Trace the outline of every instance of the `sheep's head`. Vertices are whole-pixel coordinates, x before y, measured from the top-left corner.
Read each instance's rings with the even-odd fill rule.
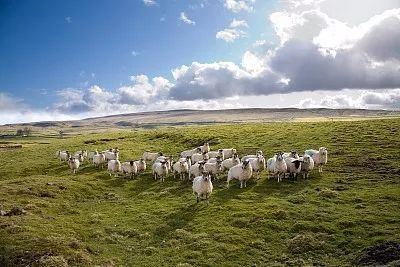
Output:
[[[244,169],[248,168],[249,165],[250,167],[249,162],[250,162],[247,158],[244,162],[243,160],[242,167],[242,169]]]
[[[236,153],[233,154],[233,159],[235,159],[239,158],[238,154]]]
[[[209,146],[209,144],[210,143],[206,142],[204,144],[205,147]]]
[[[327,153],[327,149],[324,147],[320,147],[319,149],[319,153],[323,154],[321,155],[326,155]]]
[[[201,147],[197,147],[196,150],[196,152],[201,153]]]
[[[134,161],[132,159],[130,162],[131,167],[132,166],[134,165]]]
[[[290,156],[293,158],[297,158],[298,156],[298,154],[296,150],[292,150],[290,153]]]
[[[203,173],[202,171],[202,177],[203,181],[208,182],[210,178],[210,176],[208,172],[204,171]]]
[[[162,152],[158,152],[159,157],[160,156],[163,156],[163,153]]]
[[[203,158],[204,160],[208,160],[209,158],[209,157],[208,153],[203,153]]]
[[[308,155],[306,153],[303,157],[303,162],[308,164],[309,162],[310,164],[310,158],[312,158]]]
[[[223,153],[223,149],[219,149],[218,151],[219,153]]]
[[[260,150],[259,149],[256,153],[256,155],[263,155],[263,152]]]
[[[280,152],[276,154],[277,158],[276,156],[277,161],[283,161],[284,160],[283,155],[283,154],[284,153]]]
[[[233,154],[236,154],[237,152],[238,151],[234,148],[231,149],[231,150]]]

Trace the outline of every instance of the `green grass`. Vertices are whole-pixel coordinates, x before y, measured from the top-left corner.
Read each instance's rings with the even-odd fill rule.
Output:
[[[399,163],[400,119],[386,119],[347,122],[281,123],[223,125],[115,132],[95,134],[82,134],[64,139],[31,137],[9,140],[21,144],[24,148],[0,150],[0,209],[7,210],[17,206],[26,209],[28,214],[19,216],[0,216],[0,266],[62,266],[66,264],[73,266],[253,266],[300,266],[309,265],[332,266],[351,266],[363,249],[384,240],[400,241],[400,168]],[[174,155],[183,150],[200,144],[209,139],[213,150],[222,147],[235,147],[242,156],[261,148],[268,157],[278,151],[288,151],[294,148],[301,152],[309,148],[328,147],[330,160],[323,174],[313,173],[310,179],[294,181],[285,180],[279,184],[273,179],[268,180],[265,172],[259,181],[252,180],[245,189],[239,189],[239,183],[232,182],[229,189],[225,188],[225,178],[215,182],[209,207],[204,201],[197,204],[189,183],[168,178],[164,184],[153,180],[149,171],[134,180],[113,177],[87,164],[75,175],[71,174],[65,163],[61,163],[54,157],[57,150],[103,149],[119,146],[122,160],[139,158],[145,149]]]

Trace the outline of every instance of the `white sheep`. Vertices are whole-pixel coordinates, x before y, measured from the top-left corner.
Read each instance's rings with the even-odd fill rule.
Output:
[[[278,182],[282,181],[282,175],[284,178],[286,171],[287,173],[287,166],[284,158],[283,157],[283,153],[277,153],[275,156],[267,160],[267,169],[270,175],[272,174],[275,178],[276,176],[278,180]]]
[[[106,160],[105,156],[103,152],[102,152],[95,154],[93,157],[93,163],[96,167],[100,167],[103,168],[103,164],[107,161]]]
[[[81,164],[84,160],[84,156],[82,154],[78,153],[79,154],[76,154],[73,156],[74,158],[79,160],[79,161]]]
[[[222,154],[223,152],[224,159],[232,158],[234,154],[238,153],[237,152],[235,148],[231,148],[227,149],[222,149]]]
[[[158,156],[154,162],[159,162],[166,161],[167,163],[167,165],[169,172],[172,168],[172,157],[163,156],[159,156],[159,158]]]
[[[79,160],[71,157],[70,159],[69,157],[68,164],[72,172],[75,174],[78,169],[80,165],[80,164]]]
[[[232,179],[236,179],[240,181],[240,188],[246,187],[247,180],[249,180],[252,176],[252,168],[250,164],[249,160],[245,160],[245,161],[238,165],[231,167],[228,172],[227,185],[229,188],[229,183]]]
[[[211,158],[207,160],[203,160],[206,161],[208,162],[206,163],[215,163],[219,161],[223,162],[221,161],[223,161],[221,157],[219,156],[215,157],[217,158]]]
[[[135,161],[135,163],[137,167],[137,171],[139,172],[143,172],[145,171],[147,166],[146,165],[146,161],[144,159],[140,159],[140,160]]]
[[[181,152],[180,156],[181,158],[185,158],[189,156],[190,158],[193,154],[197,153],[201,153],[201,149],[202,148],[198,147],[190,150],[186,150],[182,152]]]
[[[58,151],[58,157],[60,160],[61,161],[68,161],[70,159],[70,155],[69,151]]]
[[[303,178],[305,179],[308,178],[310,172],[313,170],[314,166],[314,161],[311,156],[310,156],[306,154],[302,157],[300,157],[301,162],[302,160],[301,169],[301,173],[303,174]]]
[[[163,161],[159,162],[155,162],[152,166],[152,173],[155,180],[157,180],[159,177],[161,180],[161,182],[164,182],[165,178],[168,174],[168,170],[167,161]]]
[[[208,154],[209,158],[215,158],[219,157],[223,160],[224,160],[224,156],[223,151],[224,150],[220,149],[217,151],[209,151]]]
[[[245,162],[244,161],[249,159],[252,158],[256,158],[261,155],[262,156],[263,156],[263,152],[260,150],[258,150],[255,155],[247,155],[243,157],[242,156],[241,162]]]
[[[153,162],[159,157],[164,155],[160,152],[152,153],[154,152],[145,151],[142,158],[146,161],[151,161]]]
[[[129,175],[132,179],[137,173],[137,167],[136,163],[132,160],[130,161],[124,162],[121,164],[121,168],[122,172],[126,175]]]
[[[225,159],[222,163],[222,165],[223,171],[228,170],[232,167],[237,165],[240,164],[240,160],[237,154],[234,154],[232,158]]]
[[[319,173],[322,173],[323,170],[322,169],[325,164],[327,164],[328,156],[328,152],[326,148],[324,147],[320,147],[318,151],[316,150],[311,150],[313,149],[307,150],[306,149],[305,154],[307,154],[313,158],[315,166],[318,166]]]
[[[88,154],[87,150],[79,150],[81,151],[76,151],[74,155],[76,158],[80,153],[85,160],[88,156]]]
[[[265,171],[266,165],[265,159],[262,155],[258,155],[258,157],[256,158],[251,158],[249,159],[251,166],[253,170],[253,174],[255,172],[257,175],[256,179],[259,179],[260,177],[260,171],[261,173],[264,169]]]
[[[199,161],[203,161],[203,160],[205,161],[209,159],[210,158],[208,153],[196,153],[191,156],[191,160],[192,164],[193,164]]]
[[[205,197],[207,201],[207,204],[209,204],[209,198],[213,190],[213,185],[210,177],[208,173],[204,172],[201,176],[194,177],[192,189],[194,194],[196,197],[197,204],[203,196],[204,197]]]
[[[297,151],[293,150],[290,152],[283,153],[283,157],[286,158],[288,158],[299,159],[299,155],[298,155]]]
[[[118,172],[122,171],[121,170],[121,164],[119,160],[117,159],[115,160],[109,160],[108,163],[108,169],[107,169],[109,173],[110,177],[111,176],[113,172],[114,174],[115,175],[113,176],[118,177]]]
[[[204,145],[202,146],[200,146],[201,153],[208,153],[210,150],[209,143],[204,143]]]
[[[117,151],[106,151],[104,154],[107,161],[114,160],[119,160],[119,152]]]
[[[289,178],[292,177],[297,179],[298,175],[301,171],[301,167],[302,163],[300,159],[296,159],[291,157],[286,157],[285,160],[287,167],[287,173],[289,173]]]
[[[178,174],[179,174],[181,180],[185,180],[185,175],[188,174],[189,174],[189,166],[187,161],[186,158],[181,158],[179,161],[173,164],[173,174],[175,179],[177,173]]]
[[[201,175],[204,170],[204,166],[205,162],[204,161],[200,161],[190,166],[189,171],[189,180],[192,177],[196,177]]]
[[[94,155],[98,155],[100,153],[96,150],[94,151],[92,151],[88,152],[87,158],[88,160],[93,162],[93,159]]]
[[[221,161],[220,159],[213,163],[207,162],[204,165],[204,171],[211,175],[214,179],[216,179],[218,175],[222,170],[222,159]]]

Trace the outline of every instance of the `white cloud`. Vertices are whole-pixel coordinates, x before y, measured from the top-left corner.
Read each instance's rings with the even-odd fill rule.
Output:
[[[216,39],[220,39],[225,41],[226,42],[233,42],[237,39],[239,39],[244,37],[248,34],[246,32],[238,28],[247,28],[248,26],[247,22],[244,20],[239,20],[233,19],[229,27],[223,30],[216,33]]]
[[[232,11],[236,13],[243,11],[245,11],[249,12],[253,10],[253,5],[255,2],[255,0],[224,0],[224,5],[227,9]]]
[[[233,42],[237,39],[238,39],[242,38],[246,36],[246,32],[236,29],[229,28],[225,29],[216,33],[216,38],[219,39],[220,39],[226,42]]]
[[[180,15],[179,20],[180,20],[185,23],[190,25],[194,25],[196,24],[195,21],[192,20],[188,18],[188,16],[184,13],[186,12],[181,12]]]
[[[133,50],[131,53],[131,55],[135,57],[141,54],[140,53],[140,52]]]
[[[246,28],[248,27],[248,23],[244,20],[239,20],[233,19],[233,20],[230,25],[230,28],[244,27]]]
[[[154,0],[143,0],[143,3],[147,6],[152,6],[157,5],[157,2]]]
[[[66,18],[65,16],[65,21],[68,23],[72,23],[72,17],[68,16]]]

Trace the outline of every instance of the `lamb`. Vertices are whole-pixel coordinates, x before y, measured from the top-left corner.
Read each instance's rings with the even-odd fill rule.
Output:
[[[297,179],[298,175],[301,171],[301,163],[302,163],[300,159],[295,159],[291,157],[286,157],[285,160],[287,167],[287,173],[289,173],[289,177],[292,177]]]
[[[118,159],[108,160],[108,170],[110,177],[114,172],[114,176],[117,177],[118,177],[118,172],[122,171],[121,170],[121,164],[119,160]]]
[[[210,158],[208,154],[209,153],[203,152],[205,153],[196,153],[191,156],[191,161],[193,164],[199,161],[205,160],[205,161],[209,159]]]
[[[198,176],[194,178],[192,187],[194,195],[196,196],[196,200],[198,204],[200,200],[203,196],[205,197],[207,201],[207,206],[209,203],[209,197],[213,190],[213,185],[210,177],[208,173],[204,172],[201,176]]]
[[[222,163],[222,167],[223,171],[228,170],[232,167],[237,165],[240,164],[240,160],[237,154],[234,154],[232,158],[225,159]]]
[[[131,179],[132,178],[137,174],[137,167],[136,163],[132,160],[130,161],[124,162],[121,164],[121,168],[122,172],[126,175],[130,175]]]
[[[162,161],[160,162],[155,162],[152,166],[152,173],[153,175],[155,180],[157,180],[159,177],[161,180],[161,182],[164,182],[165,178],[168,174],[168,172],[167,161]]]
[[[224,156],[223,151],[224,150],[220,149],[217,151],[209,151],[208,154],[209,158],[217,158],[218,156],[223,160],[224,160]]]
[[[207,162],[204,164],[204,171],[211,175],[214,179],[216,179],[218,174],[222,171],[222,165],[221,167],[222,161],[220,158],[217,162],[213,163]]]
[[[231,167],[228,172],[227,185],[229,188],[229,183],[231,179],[236,179],[240,181],[240,188],[246,187],[247,180],[249,180],[252,176],[252,168],[249,160],[245,160],[245,161],[238,165]]]
[[[117,151],[106,151],[104,154],[107,161],[114,160],[119,160],[119,152]]]
[[[135,161],[135,163],[137,167],[137,171],[139,172],[143,172],[145,171],[147,166],[146,165],[146,161],[144,159],[140,159],[140,160]]]
[[[181,158],[179,161],[173,164],[173,169],[174,179],[176,176],[176,174],[179,174],[181,180],[184,180],[186,174],[189,174],[189,166],[187,161],[186,158]]]
[[[232,148],[228,148],[230,149],[222,149],[222,151],[224,159],[232,158],[234,154],[238,153],[236,151],[236,149]]]
[[[146,161],[151,161],[153,162],[159,157],[164,155],[160,152],[153,153],[148,151],[145,151],[142,158]]]
[[[70,159],[70,155],[69,151],[58,151],[58,157],[60,160],[61,161],[68,161]]]
[[[192,177],[196,177],[201,175],[204,170],[204,166],[205,162],[203,161],[201,161],[196,163],[191,166],[190,165],[189,172],[189,180]]]
[[[189,150],[188,150],[181,152],[180,157],[182,158],[189,157],[187,156],[191,157],[193,154],[197,153],[201,153],[201,149],[202,148],[198,147],[197,148]]]
[[[103,164],[107,161],[106,160],[105,156],[103,152],[102,152],[95,154],[93,157],[93,163],[96,167],[100,167],[103,168]]]
[[[313,170],[314,166],[314,161],[311,156],[310,156],[306,154],[302,157],[300,157],[301,162],[302,160],[301,169],[301,173],[303,174],[303,178],[306,179],[308,178],[310,172]]]
[[[75,175],[76,173],[76,172],[78,169],[80,164],[79,160],[74,158],[70,157],[68,161],[68,164],[71,170]]]
[[[283,153],[283,157],[286,158],[288,158],[299,159],[299,155],[298,155],[297,151],[293,150],[289,153]]]
[[[249,159],[251,166],[253,170],[253,174],[255,171],[257,175],[257,179],[261,178],[260,177],[260,172],[264,170],[266,168],[266,164],[265,159],[262,155],[260,155],[256,158],[251,158]]]
[[[285,174],[287,171],[287,166],[284,158],[283,157],[283,153],[277,153],[275,156],[267,160],[267,169],[270,175],[271,173],[275,178],[277,175],[278,182],[282,181],[282,175],[285,176]]]
[[[312,157],[313,160],[315,165],[318,166],[319,173],[322,173],[323,170],[322,169],[325,164],[327,164],[328,156],[328,152],[326,148],[324,147],[320,147],[318,151],[310,149],[311,150],[306,150],[305,153],[306,154]]]
[[[201,153],[208,153],[210,150],[209,143],[204,143],[204,145],[202,146],[200,146]]]
[[[252,158],[256,158],[260,155],[263,156],[263,152],[260,150],[259,149],[256,153],[256,155],[247,155],[243,157],[242,157],[241,161],[244,162],[244,161],[249,159]]]

